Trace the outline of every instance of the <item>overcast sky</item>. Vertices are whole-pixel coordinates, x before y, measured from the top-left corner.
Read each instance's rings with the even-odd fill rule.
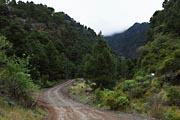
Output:
[[[156,10],[161,10],[162,8],[162,4],[164,0],[28,0],[28,1],[33,1],[35,2],[33,3],[40,3],[45,4],[48,6],[55,8],[56,12],[63,11],[82,24],[87,26],[93,29],[98,33],[100,30],[105,35],[107,35],[122,31],[126,29],[132,25],[136,22],[142,23],[143,22],[149,22],[150,17],[151,17]],[[25,0],[22,1],[27,1]]]

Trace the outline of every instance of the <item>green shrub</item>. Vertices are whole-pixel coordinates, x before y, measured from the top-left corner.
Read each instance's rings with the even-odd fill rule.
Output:
[[[156,93],[160,92],[164,84],[164,80],[160,77],[157,77],[153,79],[151,83],[151,88],[147,90],[145,95],[148,96],[154,93]]]
[[[6,41],[6,40],[4,37],[0,36],[0,92],[7,97],[12,98],[25,105],[31,104],[32,102],[32,94],[37,90],[37,86],[33,83],[30,77],[30,74],[28,74],[29,71],[27,67],[29,62],[27,61],[30,59],[21,59],[15,56],[11,57],[7,57],[5,53],[7,49],[11,47],[10,43]]]
[[[11,46],[11,45],[6,39],[6,38],[0,35],[0,68],[5,66],[3,66],[7,61],[8,60],[6,55],[6,53],[5,55],[6,50],[10,48]]]
[[[116,109],[120,109],[121,110],[126,109],[126,108],[129,104],[130,103],[129,99],[125,96],[120,96],[116,98],[115,99],[115,103],[114,108]]]
[[[114,109],[115,104],[114,106],[115,102],[115,96],[116,96],[114,91],[108,90],[109,89],[105,89],[102,93],[102,99],[103,105],[110,107],[112,109]]]
[[[110,108],[111,109],[118,110],[116,109],[123,110],[128,106],[130,102],[128,98],[126,98],[128,97],[124,95],[117,91],[113,91],[111,90],[105,89],[99,96],[103,97],[101,99],[103,105]]]
[[[133,100],[130,105],[130,110],[136,113],[148,113],[149,109],[150,108],[148,103],[144,103],[140,100]]]
[[[158,65],[160,65],[158,69],[158,71],[162,74],[173,73],[179,70],[180,64],[180,50],[176,50],[175,52],[174,50],[174,54],[170,55],[165,59],[163,60],[161,64]]]
[[[180,112],[179,108],[175,107],[171,107],[169,108],[168,108],[164,116],[164,119],[167,120],[180,120]]]
[[[33,83],[30,77],[30,74],[28,74],[28,70],[25,65],[27,61],[18,58],[14,58],[14,61],[13,59],[8,61],[5,68],[4,67],[3,71],[0,71],[0,81],[1,85],[0,86],[1,90],[4,90],[8,96],[9,97],[14,99],[24,104],[30,104],[32,99],[31,98],[34,92],[35,91],[37,90],[37,86]]]
[[[135,76],[137,77],[133,80],[125,80],[124,82],[120,83],[119,89],[123,89],[121,90],[126,93],[131,97],[134,98],[142,98],[150,86],[150,82],[149,78],[145,76],[146,77],[139,76]]]
[[[101,92],[100,88],[97,88],[94,93],[95,93],[95,97],[96,101],[101,102],[102,100],[102,90]]]
[[[167,91],[167,94],[168,102],[171,106],[172,105],[180,106],[180,87],[178,86],[170,86]]]

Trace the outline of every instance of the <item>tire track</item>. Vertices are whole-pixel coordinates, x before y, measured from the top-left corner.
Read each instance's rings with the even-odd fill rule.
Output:
[[[38,105],[42,107],[47,111],[48,115],[48,120],[145,120],[140,118],[132,119],[132,115],[131,117],[125,115],[121,116],[116,115],[110,112],[101,111],[93,108],[91,108],[80,103],[74,101],[63,95],[62,90],[73,83],[73,80],[68,80],[70,81],[65,82],[47,90],[48,91],[44,91],[42,95],[39,97],[38,101]]]

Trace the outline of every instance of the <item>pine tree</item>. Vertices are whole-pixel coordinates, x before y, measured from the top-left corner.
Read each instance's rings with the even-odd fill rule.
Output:
[[[92,54],[89,58],[89,60],[85,63],[86,77],[87,77],[91,80],[96,83],[97,87],[110,87],[115,83],[116,69],[116,60],[107,44],[100,35],[99,38],[93,48]]]

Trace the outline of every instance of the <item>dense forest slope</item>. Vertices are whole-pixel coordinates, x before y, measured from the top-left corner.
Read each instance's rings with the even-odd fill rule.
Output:
[[[41,4],[35,4],[32,2],[27,2],[27,3],[20,1],[16,2],[16,0],[0,0],[0,119],[7,120],[13,119],[14,120],[20,120],[31,119],[35,120],[44,119],[44,112],[38,109],[36,105],[36,99],[39,89],[39,88],[51,86],[63,79],[68,79],[78,77],[82,77],[84,74],[84,63],[89,57],[93,50],[93,46],[97,45],[98,38],[103,43],[103,47],[108,48],[107,43],[102,39],[101,35],[97,35],[93,30],[82,25],[74,20],[66,14],[62,12],[55,12],[54,9]],[[108,49],[105,54],[111,61],[111,57],[107,56],[106,53],[111,56]]]
[[[180,1],[178,0],[166,0],[163,4],[164,9],[160,11],[156,11],[150,21],[151,22],[148,37],[148,43],[144,46],[139,48],[140,57],[139,58],[139,65],[145,70],[149,72],[155,72],[159,75],[164,75],[166,79],[164,80],[174,85],[180,85],[179,79],[180,72],[179,74],[180,64],[179,65],[180,57],[180,34],[179,30],[180,26],[180,14],[179,16],[180,10]]]
[[[131,71],[125,72],[129,75],[125,78],[120,78],[119,82],[113,89],[97,90],[95,94],[96,94],[96,101],[103,106],[113,109],[129,111],[137,113],[147,114],[159,120],[180,120],[180,58],[180,0],[165,0],[163,3],[163,9],[155,12],[150,20],[150,24],[148,30],[146,43],[142,46],[137,49],[138,56],[132,60],[128,62],[128,65],[133,64],[133,67],[130,67]],[[121,73],[125,69],[121,69]],[[132,74],[132,78],[128,76]],[[121,49],[120,47],[116,50]],[[129,47],[128,45],[124,47]]]
[[[137,24],[123,33],[115,36],[117,39],[117,43],[113,37],[112,44],[117,46],[112,47],[118,55],[120,55],[119,59],[114,55],[106,42],[100,34],[96,35],[92,29],[83,26],[62,12],[54,12],[54,9],[41,4],[35,4],[32,2],[25,3],[20,1],[17,4],[15,0],[8,1],[0,0],[0,100],[1,106],[6,103],[2,111],[12,106],[16,106],[16,103],[22,106],[31,107],[35,106],[33,97],[40,87],[44,87],[49,86],[53,82],[61,79],[65,79],[83,76],[85,79],[79,81],[81,85],[72,87],[72,93],[78,95],[85,94],[92,104],[108,109],[118,110],[128,112],[145,114],[161,120],[180,120],[180,114],[180,39],[180,0],[165,0],[163,4],[163,10],[156,11],[152,17],[149,23]],[[0,108],[0,119],[8,120],[7,115],[3,116]],[[148,30],[146,38],[144,29]],[[126,57],[133,57],[133,59],[130,58],[126,59]],[[27,115],[30,112],[25,111]],[[122,41],[117,38],[122,38]],[[137,48],[137,53],[135,52]]]
[[[149,23],[145,23],[139,24],[141,23],[136,23],[127,30],[121,33],[118,33],[111,36],[105,36],[105,38],[108,42],[108,43],[115,53],[120,56],[133,57],[134,57],[138,54],[137,53],[136,51],[138,47],[144,45],[146,41],[147,33],[147,31],[149,27]]]
[[[41,81],[44,80],[55,80],[75,77],[81,75],[80,68],[82,62],[83,56],[91,52],[91,49],[97,38],[96,34],[93,30],[82,25],[74,20],[66,14],[62,12],[55,12],[54,9],[41,4],[34,4],[33,2],[29,2],[25,3],[21,1],[15,2],[17,1],[13,0],[5,4],[0,4],[0,31],[1,35],[5,36],[13,45],[11,49],[7,52],[9,56],[14,54],[20,57],[29,57],[31,66],[30,65],[30,69],[31,77],[38,82],[42,83],[47,81]]]

